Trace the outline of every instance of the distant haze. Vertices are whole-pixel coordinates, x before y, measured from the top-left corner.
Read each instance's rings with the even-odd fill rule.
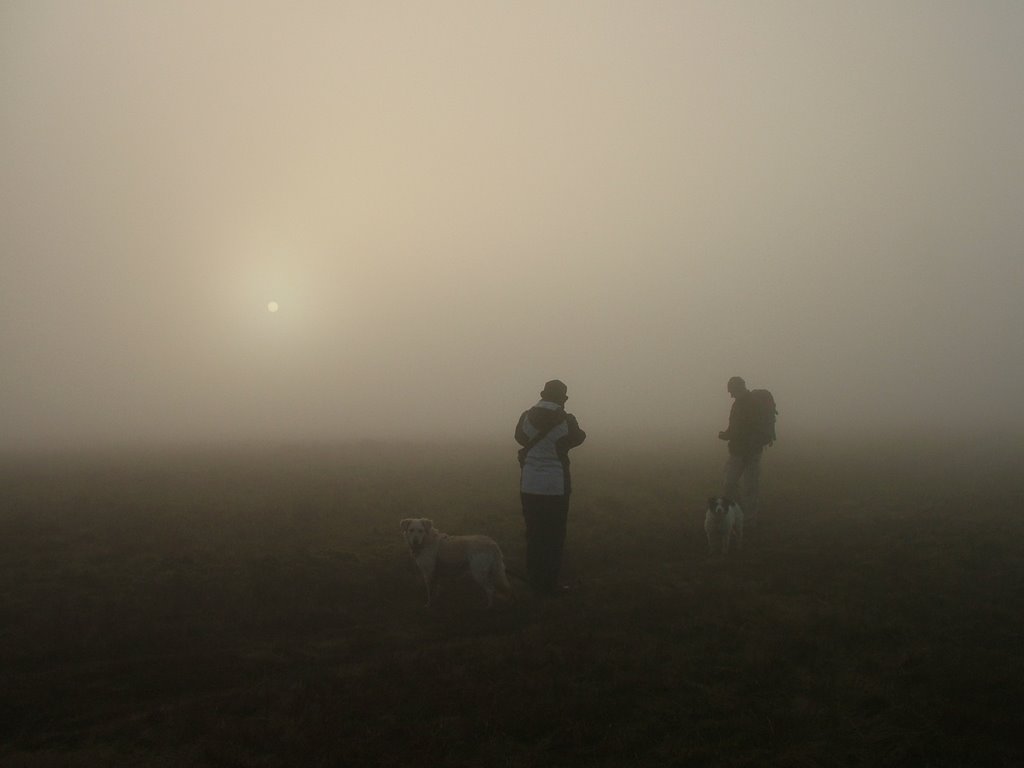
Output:
[[[737,374],[776,393],[780,432],[945,428],[1007,431],[1024,424],[1024,4],[1017,2],[649,2],[213,3],[4,1],[0,15],[0,441],[5,447],[126,440],[511,437],[515,421],[550,377],[568,382],[571,409],[591,435],[654,432],[714,436],[728,414],[727,378]]]

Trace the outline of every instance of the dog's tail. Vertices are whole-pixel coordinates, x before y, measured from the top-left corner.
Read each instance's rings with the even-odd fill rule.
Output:
[[[521,581],[526,584],[530,584],[528,578],[517,571],[506,566],[502,570],[505,575],[513,577]]]

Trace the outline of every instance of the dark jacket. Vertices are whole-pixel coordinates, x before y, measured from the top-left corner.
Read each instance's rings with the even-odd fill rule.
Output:
[[[760,454],[763,450],[763,444],[760,429],[757,405],[749,390],[735,398],[729,415],[729,425],[722,437],[728,441],[728,450],[731,455],[748,456]]]

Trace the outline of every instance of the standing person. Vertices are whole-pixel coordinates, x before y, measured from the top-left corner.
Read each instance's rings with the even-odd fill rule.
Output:
[[[522,447],[519,453],[521,472],[521,500],[526,529],[528,578],[533,589],[538,594],[550,595],[556,592],[564,544],[571,486],[568,451],[584,442],[586,435],[572,414],[566,413],[567,386],[559,380],[551,380],[545,384],[538,403],[521,415],[515,430],[515,439]]]
[[[776,411],[773,397],[768,390],[748,390],[743,378],[734,375],[727,383],[727,391],[734,399],[730,412],[728,429],[719,433],[719,438],[728,441],[729,456],[725,467],[724,496],[739,503],[743,511],[745,527],[754,528],[757,524],[759,485],[763,448],[775,440],[774,424]]]

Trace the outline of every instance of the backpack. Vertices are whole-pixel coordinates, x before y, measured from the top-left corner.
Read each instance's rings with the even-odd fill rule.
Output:
[[[753,404],[752,410],[754,414],[753,421],[757,444],[762,447],[771,446],[777,438],[775,429],[776,417],[778,413],[772,393],[766,389],[755,389],[750,392],[750,399]]]

